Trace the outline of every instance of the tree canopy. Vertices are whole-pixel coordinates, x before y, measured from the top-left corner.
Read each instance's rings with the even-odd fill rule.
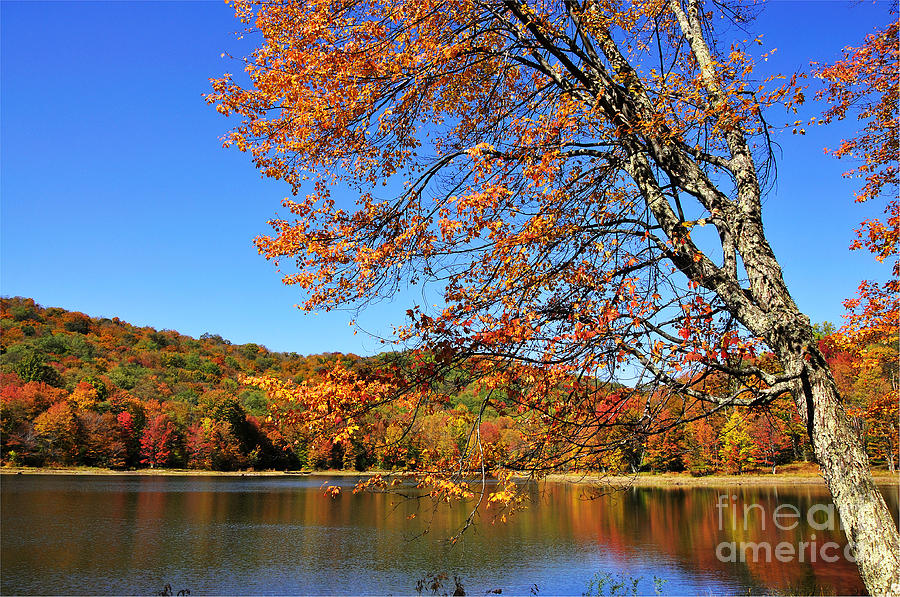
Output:
[[[396,336],[421,350],[394,382],[421,405],[441,398],[441,388],[453,374],[481,380],[491,391],[487,398],[547,417],[552,429],[528,456],[535,468],[551,467],[560,442],[602,452],[609,444],[592,442],[602,428],[621,428],[620,443],[735,406],[758,406],[790,394],[805,424],[844,522],[854,535],[861,574],[872,591],[886,591],[900,580],[896,530],[869,473],[865,453],[847,419],[837,387],[808,320],[794,303],[762,225],[762,200],[773,171],[768,112],[793,109],[804,95],[794,78],[756,76],[757,40],[728,40],[718,23],[748,23],[748,6],[696,0],[528,1],[313,0],[301,3],[236,0],[236,13],[258,35],[259,45],[244,62],[248,81],[227,76],[214,80],[209,100],[221,113],[240,117],[225,143],[249,153],[260,171],[291,184],[296,196],[283,202],[291,217],[272,221],[275,234],[257,239],[259,251],[289,271],[283,280],[305,291],[304,309],[328,309],[389,299],[409,284],[435,288],[442,300],[438,307],[414,306]],[[635,417],[621,417],[633,391],[609,392],[625,376],[644,404]],[[373,399],[349,386],[340,411],[366,410]],[[298,393],[314,410],[335,408],[320,392]],[[355,189],[359,200],[351,207],[333,199],[334,187]],[[772,351],[778,366],[768,371],[754,359],[762,351]],[[662,415],[671,400],[683,404],[675,420]],[[728,377],[726,392],[709,389],[719,374]]]

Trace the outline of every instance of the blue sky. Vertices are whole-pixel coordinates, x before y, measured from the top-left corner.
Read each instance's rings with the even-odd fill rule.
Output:
[[[210,77],[240,69],[221,53],[243,54],[248,49],[232,33],[239,27],[223,2],[4,2],[0,11],[0,294],[32,297],[39,303],[190,334],[217,333],[237,343],[254,341],[275,349],[306,354],[329,351],[375,354],[383,345],[363,333],[354,335],[347,312],[304,314],[293,307],[301,300],[296,290],[283,287],[274,268],[255,252],[251,239],[265,232],[288,188],[261,178],[245,155],[220,147],[228,122],[202,101]],[[834,145],[851,130],[838,126],[810,131],[805,137],[782,135],[778,183],[766,201],[765,225],[796,300],[813,321],[841,321],[841,300],[852,295],[861,278],[886,275],[867,254],[847,250],[856,223],[879,210],[852,203],[853,183],[839,177],[848,166],[823,154],[822,147]],[[856,45],[888,16],[888,3],[780,1],[767,5],[757,24],[766,46],[778,48],[770,66],[790,72],[808,70],[809,60],[834,61],[845,45]],[[410,305],[400,302],[369,311],[359,321],[368,330],[387,332]],[[811,102],[808,115],[820,108]]]

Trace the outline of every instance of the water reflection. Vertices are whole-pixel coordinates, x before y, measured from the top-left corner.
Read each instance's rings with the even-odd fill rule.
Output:
[[[532,488],[533,505],[506,524],[492,525],[486,512],[478,527],[453,548],[442,541],[463,523],[468,510],[462,506],[433,508],[429,502],[381,494],[342,495],[335,500],[321,494],[322,478],[108,477],[4,476],[2,486],[2,575],[0,589],[5,594],[152,594],[170,582],[174,588],[189,588],[196,594],[413,594],[416,580],[431,572],[459,574],[472,594],[499,587],[506,594],[528,594],[535,583],[543,594],[581,594],[597,571],[642,576],[641,591],[653,593],[653,576],[667,580],[664,592],[669,595],[742,593],[778,590],[860,593],[863,589],[854,565],[840,552],[846,540],[838,528],[829,528],[823,508],[831,503],[823,486],[653,489],[638,488],[593,498],[584,488],[550,483]],[[772,553],[750,551],[731,562],[723,545],[788,545],[797,550],[815,540],[818,550],[780,561]],[[838,552],[837,562],[824,561],[818,548],[831,541],[840,548],[825,551],[828,558]],[[897,487],[886,492],[892,511],[897,512]],[[355,479],[333,480],[349,488]]]

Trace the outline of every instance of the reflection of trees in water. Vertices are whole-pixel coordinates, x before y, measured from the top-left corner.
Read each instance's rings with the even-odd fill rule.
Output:
[[[504,525],[492,525],[489,509],[481,513],[480,523],[491,526],[489,539],[476,529],[477,538],[466,536],[463,547],[475,559],[491,558],[497,544],[519,545],[520,558],[541,557],[538,553],[528,554],[536,536],[544,543],[558,543],[573,539],[580,545],[592,544],[621,561],[640,561],[656,554],[688,573],[738,579],[745,584],[761,588],[830,589],[840,594],[860,593],[863,589],[855,564],[846,560],[841,552],[838,562],[811,561],[808,549],[803,561],[780,562],[773,557],[748,558],[745,562],[723,562],[717,557],[716,547],[722,542],[770,544],[773,548],[782,541],[795,546],[814,540],[818,546],[831,540],[843,548],[846,541],[842,531],[813,529],[805,517],[813,506],[832,504],[825,487],[763,488],[637,488],[594,495],[583,487],[547,483],[532,493],[532,506]],[[396,552],[397,557],[409,556],[402,551],[434,550],[435,542],[451,534],[464,521],[467,510],[462,504],[433,507],[430,501],[408,500],[393,494],[344,494],[332,500],[316,489],[300,491],[276,491],[258,495],[261,499],[246,501],[240,493],[185,494],[191,519],[218,519],[230,512],[250,508],[241,515],[267,525],[294,525],[301,528],[340,528],[350,526],[358,531],[359,544]],[[299,557],[342,560],[356,555],[365,557],[365,549],[349,548],[338,541],[304,541]],[[795,529],[778,529],[772,514],[781,505],[792,505],[801,513]],[[716,508],[720,495],[728,496],[727,508]],[[388,549],[385,533],[399,536]],[[896,512],[896,496],[887,497]],[[780,519],[782,526],[791,527],[790,520]],[[219,507],[209,507],[210,497]]]
[[[816,504],[830,504],[825,486],[727,488],[641,488],[609,492],[594,499],[588,487],[545,482],[531,489],[532,504],[505,524],[491,524],[491,510],[481,511],[478,524],[453,548],[442,541],[462,525],[469,511],[465,504],[433,506],[431,500],[407,500],[392,494],[356,494],[348,490],[335,499],[322,494],[322,479],[138,478],[113,482],[118,486],[98,491],[99,479],[20,480],[37,484],[14,503],[4,488],[4,593],[47,593],[55,590],[18,590],[8,583],[28,569],[40,584],[52,579],[108,578],[111,592],[134,590],[140,578],[155,580],[146,590],[157,591],[163,582],[189,587],[196,593],[315,592],[410,592],[422,574],[443,571],[458,575],[468,587],[503,588],[503,592],[526,592],[536,582],[544,593],[582,592],[596,571],[617,572],[617,565],[634,577],[670,579],[665,591],[740,591],[742,586],[754,589],[854,593],[863,590],[855,566],[848,562],[721,562],[715,555],[719,542],[798,542],[816,539],[844,544],[842,532],[813,529],[802,518],[795,530],[778,530],[771,515],[779,505],[793,504],[803,516]],[[718,495],[738,495],[736,524],[732,524],[730,509],[723,510],[723,529],[719,529]],[[888,503],[896,511],[897,495],[888,491]],[[341,478],[338,483],[352,488],[354,478]],[[743,505],[759,504],[743,518]]]
[[[840,594],[855,594],[865,591],[855,564],[846,560],[842,552],[847,541],[832,509],[834,524],[825,529],[811,527],[805,518],[813,506],[834,506],[824,486],[787,488],[743,488],[739,487],[674,489],[638,488],[602,496],[590,503],[595,507],[552,508],[571,516],[570,525],[577,535],[586,535],[624,559],[647,556],[648,549],[673,558],[684,570],[705,573],[713,572],[725,577],[739,577],[745,584],[772,589],[808,590],[827,589]],[[755,559],[753,547],[745,551],[747,561],[722,562],[716,554],[716,548],[722,542],[735,543],[739,554],[744,543],[771,545],[770,557],[765,557],[765,547]],[[805,550],[802,562],[796,551],[790,562],[780,562],[774,555],[775,546],[783,542]],[[772,516],[777,507],[792,504],[801,515],[795,527],[791,518],[779,518],[779,523],[788,530],[779,529]],[[827,542],[835,542],[840,550],[827,550],[828,555],[840,551],[837,562],[822,561],[821,546]],[[556,500],[577,498],[578,491],[558,491]],[[888,491],[887,500],[893,511],[897,513],[897,495]],[[815,522],[825,523],[824,512],[817,512]],[[717,509],[716,505],[720,495],[725,508]],[[810,549],[817,551],[813,559],[810,555]],[[783,506],[781,513],[789,511]]]

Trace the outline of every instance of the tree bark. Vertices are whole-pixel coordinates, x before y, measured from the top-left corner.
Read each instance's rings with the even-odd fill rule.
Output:
[[[809,318],[801,313],[785,284],[780,266],[765,236],[759,211],[759,202],[754,201],[747,210],[731,210],[724,225],[737,240],[736,247],[747,274],[748,288],[742,289],[737,279],[704,258],[697,260],[675,249],[671,260],[688,278],[718,294],[730,311],[750,331],[765,341],[779,359],[786,373],[796,376],[792,393],[837,508],[848,539],[852,545],[862,580],[872,595],[900,595],[900,536],[883,497],[875,485],[860,436],[847,416],[829,367],[817,346]],[[671,238],[678,238],[677,222],[646,162],[636,153],[630,165],[630,174],[643,192],[649,207]]]
[[[804,354],[780,355],[783,361],[802,370],[794,394],[796,405],[807,426],[813,446],[855,557],[863,581],[872,595],[900,595],[900,536],[883,496],[874,483],[866,454],[859,436],[846,414],[830,371],[817,349]]]
[[[900,595],[900,536],[884,499],[874,482],[866,453],[859,433],[847,415],[829,367],[818,348],[809,319],[799,311],[784,282],[781,270],[766,239],[760,222],[752,220],[742,225],[741,252],[744,256],[752,295],[757,305],[766,305],[765,318],[743,322],[747,327],[765,339],[787,372],[795,376],[793,395],[797,409],[803,421],[853,552],[863,581],[872,595]]]
[[[848,540],[851,544],[862,579],[872,595],[900,595],[900,534],[882,495],[874,483],[868,459],[860,434],[847,415],[829,366],[818,348],[809,318],[801,313],[789,293],[776,259],[764,235],[761,222],[752,218],[742,226],[740,249],[745,261],[752,294],[757,305],[767,305],[765,321],[746,321],[748,328],[763,337],[780,361],[786,372],[796,376],[792,393],[799,413],[804,422],[816,456],[838,512]]]
[[[742,223],[739,244],[748,274],[750,290],[756,305],[766,305],[764,318],[752,318],[743,322],[749,329],[763,338],[779,359],[786,372],[795,376],[792,393],[799,413],[807,428],[807,432],[851,546],[863,581],[872,595],[900,595],[900,534],[883,497],[875,484],[860,434],[847,415],[829,366],[818,348],[809,318],[800,312],[784,282],[781,269],[765,237],[761,222],[752,218]]]

